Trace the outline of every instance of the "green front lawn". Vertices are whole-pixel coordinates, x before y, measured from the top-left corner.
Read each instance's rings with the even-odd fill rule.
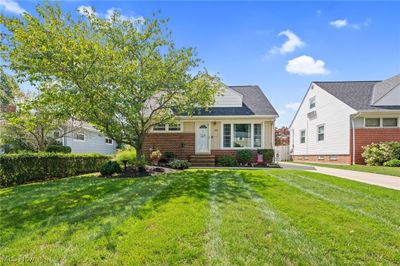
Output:
[[[277,169],[273,170],[235,171],[187,171],[163,176],[135,179],[104,179],[93,176],[85,176],[19,186],[0,190],[0,264],[9,265],[21,264],[112,265],[128,264],[132,265],[149,264],[159,265],[184,264],[232,265],[243,264],[257,265],[272,264],[284,265],[291,264],[400,264],[400,193],[396,191],[310,172]]]
[[[294,163],[299,163],[301,164],[318,166],[323,167],[334,168],[338,169],[349,170],[365,172],[380,174],[386,175],[399,176],[400,178],[400,167],[392,167],[378,166],[358,165],[344,165],[326,164],[312,163],[296,162]]]

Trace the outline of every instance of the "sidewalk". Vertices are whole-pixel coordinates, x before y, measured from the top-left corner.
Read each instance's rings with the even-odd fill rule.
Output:
[[[306,170],[315,171],[319,173],[335,176],[356,181],[388,188],[394,189],[396,190],[400,190],[400,177],[379,174],[363,172],[331,168],[316,166],[310,166],[315,169],[303,169]],[[292,163],[288,163],[279,163],[283,168],[290,169],[299,169],[299,166],[304,166],[304,165]]]

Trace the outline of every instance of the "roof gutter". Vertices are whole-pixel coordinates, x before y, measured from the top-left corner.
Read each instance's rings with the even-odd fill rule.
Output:
[[[177,116],[178,119],[193,120],[209,120],[214,119],[212,120],[224,119],[228,119],[247,118],[245,119],[253,118],[257,119],[258,118],[266,118],[275,119],[279,117],[278,115],[231,115],[233,116],[226,115],[222,115],[220,116]]]

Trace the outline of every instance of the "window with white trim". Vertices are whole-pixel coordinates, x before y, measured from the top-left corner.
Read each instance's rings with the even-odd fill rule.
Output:
[[[324,139],[324,125],[321,125],[317,127],[317,135],[318,133],[317,140],[319,141],[323,141]]]
[[[223,127],[223,147],[226,148],[230,148],[231,146],[231,124],[224,124]]]
[[[382,126],[385,127],[397,127],[398,125],[398,118],[383,118],[382,121]]]
[[[56,139],[59,139],[61,136],[61,132],[59,130],[55,130],[53,133],[53,137]]]
[[[238,123],[233,123],[231,124],[223,124],[222,133],[222,148],[262,148],[262,124]]]
[[[105,143],[107,144],[111,144],[109,145],[113,144],[113,140],[110,138],[105,138]]]
[[[315,107],[316,105],[316,98],[314,95],[313,97],[309,99],[309,109],[311,109]]]
[[[153,126],[152,131],[155,132],[180,132],[182,128],[181,122],[176,124],[160,124]]]
[[[306,131],[305,130],[301,130],[300,133],[300,143],[305,143],[306,139],[306,133],[305,135]]]
[[[380,118],[365,118],[365,127],[380,127]]]
[[[81,133],[75,133],[74,136],[74,140],[77,141],[85,141],[85,134]]]
[[[261,124],[254,124],[253,127],[253,146],[256,148],[260,148],[262,144],[261,143],[262,137],[262,133]]]

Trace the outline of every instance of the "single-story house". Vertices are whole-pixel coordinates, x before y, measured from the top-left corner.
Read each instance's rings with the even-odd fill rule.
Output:
[[[244,149],[249,149],[256,153],[257,149],[274,149],[274,124],[278,114],[266,97],[259,86],[229,86],[222,95],[216,97],[215,105],[207,109],[200,109],[192,116],[177,116],[177,125],[159,125],[152,128],[145,138],[144,151],[147,157],[152,150],[158,149],[163,153],[172,151],[177,158],[190,160],[194,166],[200,166],[215,165],[215,156],[226,155],[236,156],[237,150]]]
[[[70,126],[67,126],[58,130],[54,131],[54,138],[58,141],[64,146],[68,146],[71,147],[71,153],[90,153],[113,154],[116,152],[117,145],[116,141],[103,135],[103,134],[90,124],[85,122],[78,122],[74,125],[78,128],[72,130]]]
[[[291,156],[294,161],[305,161],[347,164],[363,164],[364,160],[361,155],[363,146],[373,143],[389,141],[400,141],[400,74],[382,81],[345,81],[323,82],[312,82],[290,126],[290,135]]]

